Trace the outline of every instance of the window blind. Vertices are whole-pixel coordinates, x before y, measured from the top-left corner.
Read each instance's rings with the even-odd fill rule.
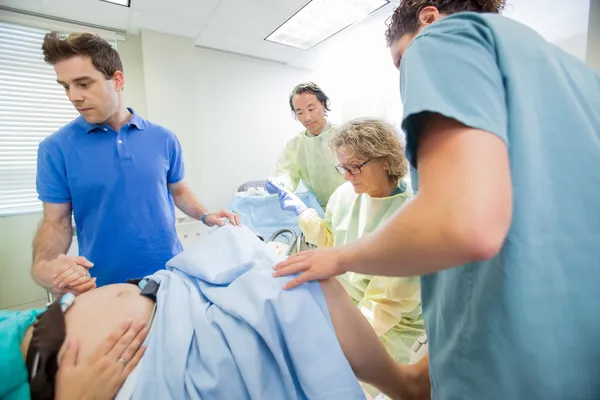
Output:
[[[52,67],[44,62],[41,48],[44,36],[49,31],[0,21],[0,216],[37,212],[42,210],[41,202],[37,198],[35,183],[38,145],[46,137],[78,116],[77,112],[66,96],[64,90],[56,81],[56,76]]]

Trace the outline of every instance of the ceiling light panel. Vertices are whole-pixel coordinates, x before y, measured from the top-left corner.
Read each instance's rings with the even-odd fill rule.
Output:
[[[389,0],[313,0],[305,6],[265,39],[266,40],[305,50],[309,49],[349,26],[361,20],[378,9],[388,4]]]
[[[130,7],[130,0],[100,0],[102,1],[118,5],[128,7]]]

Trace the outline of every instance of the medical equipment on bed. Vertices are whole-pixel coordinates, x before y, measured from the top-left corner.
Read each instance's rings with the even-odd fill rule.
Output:
[[[275,251],[279,255],[287,256],[293,253],[297,244],[298,240],[298,236],[295,231],[286,228],[275,232],[267,242],[267,245]],[[280,237],[285,238],[287,243],[275,240]]]
[[[298,225],[298,218],[294,213],[282,210],[279,203],[278,195],[269,195],[264,190],[265,180],[248,181],[241,185],[227,208],[240,215],[240,221],[258,236],[261,240],[275,243],[270,245],[279,254],[290,254],[314,247],[306,242],[305,238]],[[322,217],[324,212],[313,192],[299,192],[295,194],[305,203],[308,208],[313,208]],[[285,245],[279,243],[285,238]],[[290,233],[294,233],[295,237]]]

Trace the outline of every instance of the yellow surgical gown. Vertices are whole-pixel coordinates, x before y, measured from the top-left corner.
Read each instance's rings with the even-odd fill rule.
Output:
[[[317,137],[305,130],[290,140],[277,161],[276,177],[282,180],[285,187],[293,192],[297,189],[299,182],[303,181],[307,188],[315,194],[321,206],[325,208],[331,195],[344,181],[343,176],[336,171],[335,166],[338,162],[335,154],[330,147],[330,142],[338,132],[338,128],[327,123],[322,132]]]
[[[424,323],[422,317],[419,277],[402,278],[373,276],[354,273],[346,273],[339,278],[348,293],[368,320],[389,353],[400,363],[409,363],[411,353],[411,347],[419,336],[424,332]],[[327,247],[344,245],[374,231],[386,221],[411,197],[410,190],[385,198],[373,198],[365,194],[356,194],[351,183],[347,182],[338,188],[330,198],[324,218],[320,219],[315,210],[309,209],[299,216],[299,225],[308,242],[320,247]]]

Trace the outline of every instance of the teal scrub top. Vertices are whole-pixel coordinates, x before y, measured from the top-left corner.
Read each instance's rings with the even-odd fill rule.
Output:
[[[510,231],[499,255],[487,261],[472,263],[422,277],[422,297],[425,321],[430,345],[430,372],[433,399],[600,399],[600,219],[600,76],[580,61],[547,42],[534,31],[519,23],[499,15],[460,13],[443,19],[426,28],[413,40],[401,62],[401,93],[404,107],[403,128],[407,135],[407,154],[418,175],[417,145],[419,132],[417,115],[424,112],[438,113],[499,137],[508,146],[513,190],[513,213]]]

